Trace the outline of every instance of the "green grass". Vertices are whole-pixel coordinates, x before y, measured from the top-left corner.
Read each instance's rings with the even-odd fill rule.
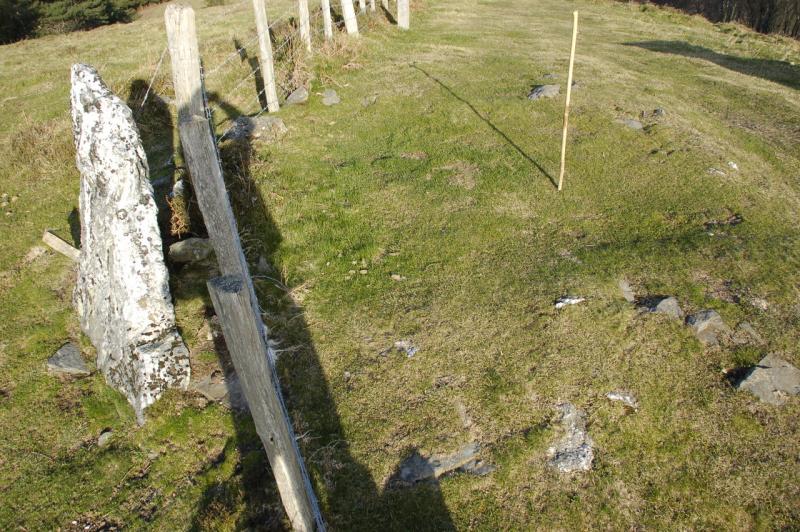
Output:
[[[279,366],[291,415],[327,520],[334,529],[574,529],[578,528],[783,529],[798,523],[798,401],[772,408],[729,386],[723,371],[755,362],[770,350],[800,366],[800,244],[797,233],[800,194],[800,44],[660,9],[596,0],[499,2],[440,0],[417,4],[410,31],[401,34],[376,15],[357,44],[345,41],[281,76],[312,80],[310,104],[280,110],[290,132],[278,143],[244,149],[222,144],[233,204],[249,260],[265,257],[276,272],[255,284],[272,334],[284,350]],[[0,192],[20,197],[0,214],[0,516],[1,528],[51,529],[82,519],[158,529],[282,528],[287,523],[251,420],[174,391],[149,410],[147,425],[139,429],[123,397],[105,387],[101,377],[61,382],[43,372],[44,361],[64,340],[81,338],[70,301],[73,279],[68,260],[50,253],[31,262],[23,258],[47,227],[69,236],[68,216],[77,203],[78,186],[67,107],[69,65],[77,61],[91,62],[124,100],[148,82],[165,44],[161,6],[148,9],[137,22],[0,47]],[[715,308],[731,326],[746,320],[765,338],[767,346],[706,349],[680,324],[658,315],[641,315],[622,299],[616,282],[624,277],[642,294],[675,294],[686,311]],[[384,489],[385,482],[410,452],[448,453],[476,438],[497,470],[486,478],[458,475],[411,490]],[[546,465],[546,450],[559,436],[554,404],[567,399],[586,411],[597,449],[593,472],[561,476]],[[208,72],[254,35],[248,3],[197,9],[201,50]],[[565,83],[572,9],[581,14],[565,190],[555,192],[564,97],[531,103],[524,97],[534,83]],[[178,322],[192,350],[196,370],[217,363],[200,330],[209,301],[200,279],[172,273]],[[208,89],[224,100],[215,117],[258,110],[252,82],[233,89],[250,68],[238,59],[208,78]],[[140,124],[154,170],[170,156],[176,142],[171,120],[145,109]],[[657,108],[667,113],[638,133],[614,122]],[[631,414],[603,397],[614,389],[630,389],[642,405]],[[404,337],[420,349],[414,358],[380,352]],[[588,297],[585,303],[556,312],[552,300],[567,293]],[[171,97],[168,58],[156,77],[155,92]],[[343,103],[325,108],[316,93],[335,87]],[[708,229],[704,223],[741,214],[742,224]],[[101,449],[93,442],[105,427],[115,430],[112,445]],[[289,10],[288,1],[269,6],[271,18]],[[462,404],[474,424],[464,429],[458,406]],[[751,304],[755,297],[770,302],[766,311]]]

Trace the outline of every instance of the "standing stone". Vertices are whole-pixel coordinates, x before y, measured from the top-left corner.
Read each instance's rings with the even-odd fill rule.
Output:
[[[87,65],[77,64],[72,67],[71,107],[77,166],[80,172],[81,248],[77,282],[73,298],[83,330],[97,350],[97,366],[109,383],[125,395],[134,408],[139,424],[144,422],[143,411],[168,388],[176,387],[184,389],[188,386],[190,371],[188,351],[177,331],[157,219],[157,211],[144,150],[130,109],[108,89],[95,69]]]

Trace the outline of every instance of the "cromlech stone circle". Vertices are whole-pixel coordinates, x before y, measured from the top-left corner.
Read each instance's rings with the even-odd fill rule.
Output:
[[[71,72],[71,110],[76,153],[76,163],[81,175],[80,190],[81,247],[77,281],[73,297],[82,329],[97,350],[97,366],[110,384],[124,394],[133,407],[139,424],[144,422],[144,409],[150,405],[168,388],[187,388],[190,376],[189,353],[176,328],[154,199],[145,152],[130,109],[108,89],[94,67],[76,63]]]

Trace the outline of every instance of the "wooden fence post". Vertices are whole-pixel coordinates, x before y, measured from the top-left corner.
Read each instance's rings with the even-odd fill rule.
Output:
[[[341,0],[342,11],[347,33],[350,35],[359,35],[358,24],[352,0]]]
[[[362,14],[366,12],[366,4],[365,0],[358,0],[359,4],[359,9]]]
[[[311,40],[310,19],[308,3],[308,0],[298,0],[298,7],[300,26],[300,32],[301,38],[305,44],[307,52],[312,52]]]
[[[333,36],[333,28],[331,11],[330,6],[330,0],[321,0],[321,6],[323,17],[323,24],[324,34],[325,40],[331,40]]]
[[[376,4],[375,0],[370,0],[370,11],[375,12],[376,10]]]
[[[237,227],[223,179],[212,130],[205,114],[200,77],[200,62],[196,38],[193,10],[187,6],[172,4],[166,8],[165,18],[172,63],[174,89],[178,106],[178,126],[184,158],[223,278],[210,282],[209,287],[214,305],[221,320],[225,338],[258,432],[269,458],[283,504],[294,529],[305,531],[326,529],[296,442],[293,429],[281,397],[279,383],[266,340],[266,330],[259,313],[258,303],[239,238]]]
[[[253,0],[253,4],[256,27],[258,35],[260,68],[264,85],[266,103],[269,112],[277,112],[279,109],[279,105],[275,79],[272,48],[271,38],[269,32],[269,26],[266,11],[265,0]]]
[[[409,0],[397,0],[397,24],[399,28],[407,30],[410,26],[410,9]]]

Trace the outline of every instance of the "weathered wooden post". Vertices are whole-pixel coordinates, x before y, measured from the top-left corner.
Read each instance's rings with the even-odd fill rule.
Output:
[[[359,35],[358,25],[352,0],[341,0],[342,11],[347,33],[350,35]]]
[[[321,7],[323,18],[323,27],[325,40],[331,40],[333,36],[333,30],[332,17],[330,7],[330,0],[321,0]]]
[[[359,9],[362,14],[366,12],[366,4],[365,0],[358,0],[359,4]]]
[[[410,26],[410,9],[409,0],[397,0],[397,24],[399,28],[408,30]]]
[[[326,529],[296,442],[294,432],[282,399],[278,380],[266,340],[266,330],[260,316],[256,296],[238,235],[238,231],[223,178],[212,131],[205,112],[200,81],[200,65],[193,10],[187,6],[172,3],[164,13],[172,62],[173,80],[179,119],[178,124],[182,148],[193,186],[223,277],[209,282],[209,288],[216,311],[220,317],[225,338],[258,432],[267,453],[277,484],[282,502],[294,529],[305,531]]]
[[[264,85],[266,103],[269,112],[278,112],[279,106],[275,78],[272,48],[271,38],[269,32],[269,26],[266,11],[265,0],[253,0],[253,4],[256,27],[258,35],[260,68]]]
[[[298,7],[300,26],[300,34],[302,40],[305,44],[306,49],[309,54],[312,50],[311,40],[310,19],[309,13],[308,0],[298,0]]]
[[[376,4],[375,0],[370,0],[370,11],[375,12],[376,10]]]

